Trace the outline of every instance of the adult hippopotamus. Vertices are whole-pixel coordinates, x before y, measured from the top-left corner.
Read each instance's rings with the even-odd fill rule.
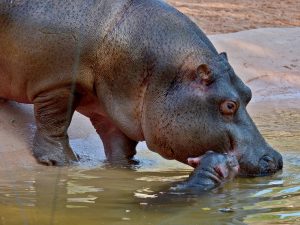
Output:
[[[257,176],[270,174],[282,169],[282,156],[267,144],[246,111],[246,107],[251,98],[251,91],[235,73],[228,61],[225,53],[219,54],[203,32],[188,18],[164,2],[157,0],[76,0],[72,1],[60,0],[45,0],[41,1],[25,0],[0,0],[0,97],[20,102],[33,104],[37,127],[34,139],[33,152],[39,162],[49,165],[65,165],[78,160],[69,145],[67,130],[75,109],[89,118],[103,141],[106,155],[109,161],[118,163],[129,160],[135,155],[137,142],[145,140],[149,148],[168,159],[175,159],[184,163],[198,164],[197,157],[210,150],[222,153],[235,154],[239,161],[240,174]]]

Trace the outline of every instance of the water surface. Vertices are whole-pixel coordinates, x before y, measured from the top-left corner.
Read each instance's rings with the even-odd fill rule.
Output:
[[[271,145],[280,150],[284,157],[284,170],[274,176],[250,179],[239,178],[217,189],[197,197],[181,195],[167,195],[163,193],[175,182],[185,179],[190,172],[190,168],[176,162],[164,160],[155,154],[145,150],[145,145],[140,145],[138,157],[141,161],[141,165],[133,169],[115,169],[103,164],[90,168],[86,167],[74,168],[55,168],[39,166],[23,169],[8,169],[1,171],[0,188],[0,224],[34,224],[38,225],[53,224],[61,225],[72,224],[96,225],[105,224],[153,224],[157,225],[214,224],[300,224],[300,109],[284,109],[255,115],[254,119],[263,134]],[[76,139],[72,144],[76,146]]]

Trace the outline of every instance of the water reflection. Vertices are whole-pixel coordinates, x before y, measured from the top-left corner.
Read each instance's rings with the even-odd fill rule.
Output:
[[[89,225],[108,224],[170,224],[174,225],[193,224],[300,224],[300,157],[298,153],[300,144],[300,111],[295,110],[283,111],[271,115],[267,114],[262,114],[254,118],[263,134],[273,146],[281,150],[283,154],[285,163],[283,172],[267,177],[251,179],[239,178],[217,189],[199,196],[169,193],[169,189],[174,183],[186,178],[190,172],[189,168],[174,162],[165,160],[153,153],[142,150],[146,148],[144,144],[140,145],[139,158],[142,164],[134,169],[118,169],[110,168],[103,164],[93,168],[52,168],[40,166],[25,169],[1,171],[0,194],[0,224],[85,224]]]

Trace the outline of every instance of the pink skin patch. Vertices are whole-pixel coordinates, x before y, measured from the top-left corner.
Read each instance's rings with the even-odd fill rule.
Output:
[[[195,168],[199,165],[201,160],[202,160],[203,156],[198,156],[200,157],[190,157],[187,159],[188,165],[189,165],[194,168]],[[213,151],[208,151],[205,153],[213,153]]]
[[[215,172],[222,178],[227,178],[229,176],[229,172],[227,168],[223,166],[218,166],[214,168]]]
[[[195,168],[199,165],[202,158],[202,156],[198,157],[191,157],[187,159],[188,165],[189,165],[194,168]]]

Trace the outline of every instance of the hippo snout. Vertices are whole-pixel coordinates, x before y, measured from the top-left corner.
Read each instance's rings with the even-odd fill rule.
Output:
[[[264,175],[272,174],[282,169],[283,165],[283,160],[281,154],[274,150],[271,151],[273,151],[272,153],[268,155],[264,155],[259,161],[259,164],[260,172],[263,176]]]
[[[261,157],[257,157],[257,155],[253,154],[246,155],[242,156],[240,160],[239,159],[241,169],[239,175],[242,176],[266,176],[271,175],[277,172],[283,168],[283,162],[282,155],[278,152],[272,148],[268,148]],[[264,151],[259,151],[262,152]]]

